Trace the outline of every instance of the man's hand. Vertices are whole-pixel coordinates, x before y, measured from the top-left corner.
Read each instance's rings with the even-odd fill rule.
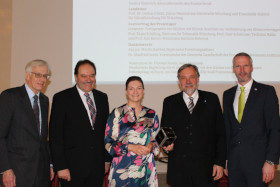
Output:
[[[214,181],[218,180],[223,177],[223,172],[224,168],[220,166],[216,165],[214,165],[213,168],[213,172],[212,176],[214,177]]]
[[[263,174],[263,181],[264,183],[268,183],[274,179],[275,173],[275,166],[273,165],[271,165],[266,162],[265,162],[262,170]]]
[[[105,173],[103,174],[107,174],[108,173],[110,169],[111,163],[105,163]]]
[[[138,145],[128,144],[128,151],[132,151],[133,152],[139,156],[146,155],[150,153],[150,148],[147,147],[142,145]]]
[[[226,161],[226,166],[224,170],[224,173],[227,177],[228,175],[228,166],[227,168],[228,161]]]
[[[165,151],[172,151],[174,148],[174,143],[171,144],[166,147],[165,145],[163,148]]]
[[[10,170],[7,170],[4,172],[2,177],[4,186],[7,187],[12,187],[16,186],[16,177],[12,169],[8,169]]]
[[[53,167],[50,167],[50,180],[51,182],[54,178],[54,174]]]
[[[69,181],[67,182],[71,181],[71,178],[69,169],[65,169],[63,170],[57,171],[58,178],[59,178]]]

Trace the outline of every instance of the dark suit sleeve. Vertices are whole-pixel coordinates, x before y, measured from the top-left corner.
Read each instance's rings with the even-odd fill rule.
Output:
[[[226,143],[226,133],[225,128],[221,106],[219,100],[220,99],[216,96],[215,100],[216,100],[216,121],[216,150],[214,164],[224,167],[225,167],[226,155],[227,144]]]
[[[273,87],[269,87],[267,91],[266,100],[264,107],[265,123],[268,136],[268,141],[266,153],[266,160],[272,161],[277,164],[279,163],[280,145],[280,130],[279,109],[279,105],[277,96],[274,88]]]
[[[161,119],[161,127],[170,127],[172,125],[172,121],[170,117],[171,117],[169,110],[171,110],[168,104],[169,103],[167,97],[165,100],[164,98],[163,107]]]
[[[109,115],[109,107],[108,98],[106,94],[106,103],[104,103],[105,108],[104,109],[104,113],[105,123],[104,125],[106,126],[107,119]],[[112,161],[112,157],[107,151],[104,146],[105,161],[106,163],[107,161],[107,163]]]
[[[226,133],[226,137],[227,149],[226,160],[228,160],[228,148],[230,141],[230,125],[228,120],[229,120],[228,114],[228,110],[229,106],[227,106],[227,102],[225,102],[229,99],[227,99],[227,95],[225,91],[223,94],[223,116],[224,122]]]
[[[13,115],[13,105],[12,96],[8,93],[5,90],[0,96],[0,130],[0,173],[12,168],[11,167],[9,162],[7,146],[7,141],[6,141],[9,134],[9,131],[11,122]]]
[[[54,165],[54,169],[57,171],[62,170],[68,168],[65,158],[64,154],[63,135],[63,125],[65,124],[64,119],[65,121],[65,111],[63,101],[55,95],[53,98],[50,121],[50,146],[52,158],[52,161]]]

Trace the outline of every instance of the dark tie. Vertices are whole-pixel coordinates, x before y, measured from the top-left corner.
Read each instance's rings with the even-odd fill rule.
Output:
[[[40,126],[39,113],[38,98],[37,94],[36,96],[35,94],[33,98],[34,98],[33,110],[37,126],[39,134],[40,136]]]
[[[92,129],[94,129],[94,124],[96,116],[96,112],[92,99],[90,97],[89,93],[85,92],[84,95],[86,96],[86,100],[88,105],[89,110],[92,122]]]
[[[189,97],[189,101],[188,106],[189,112],[192,114],[194,107],[193,97]]]

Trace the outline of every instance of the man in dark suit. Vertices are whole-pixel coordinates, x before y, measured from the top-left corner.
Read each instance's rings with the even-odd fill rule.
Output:
[[[72,187],[77,187],[102,186],[104,174],[104,168],[109,169],[109,164],[105,163],[105,153],[106,155],[106,161],[110,161],[110,158],[104,147],[104,138],[106,122],[109,112],[108,99],[106,94],[94,89],[96,81],[96,69],[94,64],[88,60],[83,60],[78,62],[74,70],[76,85],[73,87],[62,91],[54,95],[51,113],[50,124],[50,143],[52,156],[55,170],[56,170],[62,186]]]
[[[219,100],[216,94],[209,92],[198,90],[199,76],[198,68],[194,65],[190,64],[185,64],[180,67],[177,74],[180,86],[183,91],[164,99],[161,125],[172,127],[178,139],[174,142],[175,143],[163,148],[167,151],[169,151],[168,158],[168,162],[167,181],[173,186],[180,187],[184,186],[193,187],[211,187],[217,186],[217,180],[223,176],[223,168],[225,164],[226,154],[226,142],[225,131],[221,108]]]
[[[245,53],[238,53],[233,59],[233,70],[238,80],[238,85],[235,86],[224,92],[223,101],[225,125],[226,127],[228,147],[228,169],[224,172],[229,175],[229,183],[230,187],[265,187],[274,178],[275,170],[275,164],[279,163],[280,133],[279,108],[278,100],[274,87],[256,82],[252,79],[251,75],[253,71],[253,66],[251,57]]]
[[[47,138],[48,132],[48,117],[49,99],[40,91],[44,88],[49,77],[49,67],[46,61],[40,60],[35,60],[30,62],[26,65],[25,72],[26,83],[20,87],[13,88],[3,91],[0,97],[0,171],[3,184],[8,187],[14,186],[25,187],[49,187],[50,183],[50,155],[49,155]],[[51,180],[53,176],[53,171],[51,174]]]

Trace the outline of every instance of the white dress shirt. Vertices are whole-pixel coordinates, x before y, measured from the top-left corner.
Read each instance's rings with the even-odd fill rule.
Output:
[[[89,109],[87,102],[86,97],[84,94],[85,92],[81,90],[77,85],[76,87],[79,93],[85,107],[87,111],[89,119],[92,125],[92,121]],[[92,92],[91,91],[89,92],[88,93],[93,102],[95,109],[96,113],[97,111],[97,109],[95,103],[94,97]]]
[[[238,85],[236,91],[233,105],[234,109],[234,111],[236,119],[238,119],[238,109],[239,97],[241,93],[241,91],[240,87],[245,87],[244,92],[245,90],[245,106],[251,89],[253,83],[253,79],[251,79],[248,83],[243,86],[238,83]]]
[[[35,94],[29,87],[25,82],[25,87],[28,94],[29,99],[31,103],[33,109],[34,102],[34,98]],[[40,103],[40,99],[39,95],[40,97],[40,93],[39,91],[36,95],[38,96],[38,100],[39,114],[39,121],[40,128],[39,130],[41,135],[42,123],[41,108]]]
[[[187,107],[188,107],[188,105],[190,101],[190,99],[188,98],[193,97],[194,108],[198,100],[199,96],[198,90],[196,89],[194,93],[193,92],[192,96],[187,95],[184,91],[183,94],[183,98]]]

